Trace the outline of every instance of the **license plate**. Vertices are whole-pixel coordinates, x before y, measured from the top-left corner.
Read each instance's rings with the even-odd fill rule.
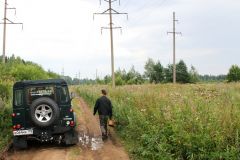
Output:
[[[22,135],[32,135],[33,134],[33,130],[31,129],[27,130],[21,130],[13,131],[13,135],[15,136]]]

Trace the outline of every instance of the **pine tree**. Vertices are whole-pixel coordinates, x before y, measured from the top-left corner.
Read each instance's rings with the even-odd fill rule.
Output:
[[[227,76],[227,80],[230,82],[235,82],[240,81],[240,68],[236,65],[232,65],[232,66],[229,70],[229,72]]]

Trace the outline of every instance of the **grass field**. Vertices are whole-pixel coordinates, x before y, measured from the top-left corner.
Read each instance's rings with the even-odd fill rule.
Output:
[[[175,85],[168,84],[160,85],[144,85],[126,86],[118,87],[114,90],[107,86],[80,86],[78,89],[79,94],[93,107],[95,101],[100,95],[100,90],[105,87],[109,92],[109,96],[113,102],[114,110],[114,117],[118,123],[117,130],[132,158],[137,160],[146,159],[154,159],[158,160],[165,159],[227,159],[231,160],[240,159],[240,137],[239,133],[240,129],[240,83],[230,84],[226,84],[222,83],[220,84]]]

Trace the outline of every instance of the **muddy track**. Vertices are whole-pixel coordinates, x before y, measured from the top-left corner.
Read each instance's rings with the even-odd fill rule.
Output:
[[[43,144],[35,142],[30,142],[28,150],[18,150],[18,151],[11,149],[8,152],[5,159],[10,160],[70,160],[129,160],[128,154],[125,151],[118,139],[113,129],[109,129],[110,137],[106,142],[102,142],[101,138],[101,134],[99,125],[99,121],[97,116],[94,117],[91,110],[87,105],[82,98],[78,97],[73,102],[74,107],[78,116],[78,122],[77,129],[79,133],[79,144],[71,147],[67,147],[59,146],[55,144]]]

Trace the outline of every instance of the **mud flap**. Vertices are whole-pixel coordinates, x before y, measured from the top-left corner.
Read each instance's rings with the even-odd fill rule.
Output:
[[[13,147],[16,149],[26,149],[28,147],[26,137],[24,137],[14,136],[13,139]]]
[[[64,134],[64,138],[63,141],[65,145],[74,145],[78,143],[79,142],[78,133],[77,131],[73,130],[70,131]]]

